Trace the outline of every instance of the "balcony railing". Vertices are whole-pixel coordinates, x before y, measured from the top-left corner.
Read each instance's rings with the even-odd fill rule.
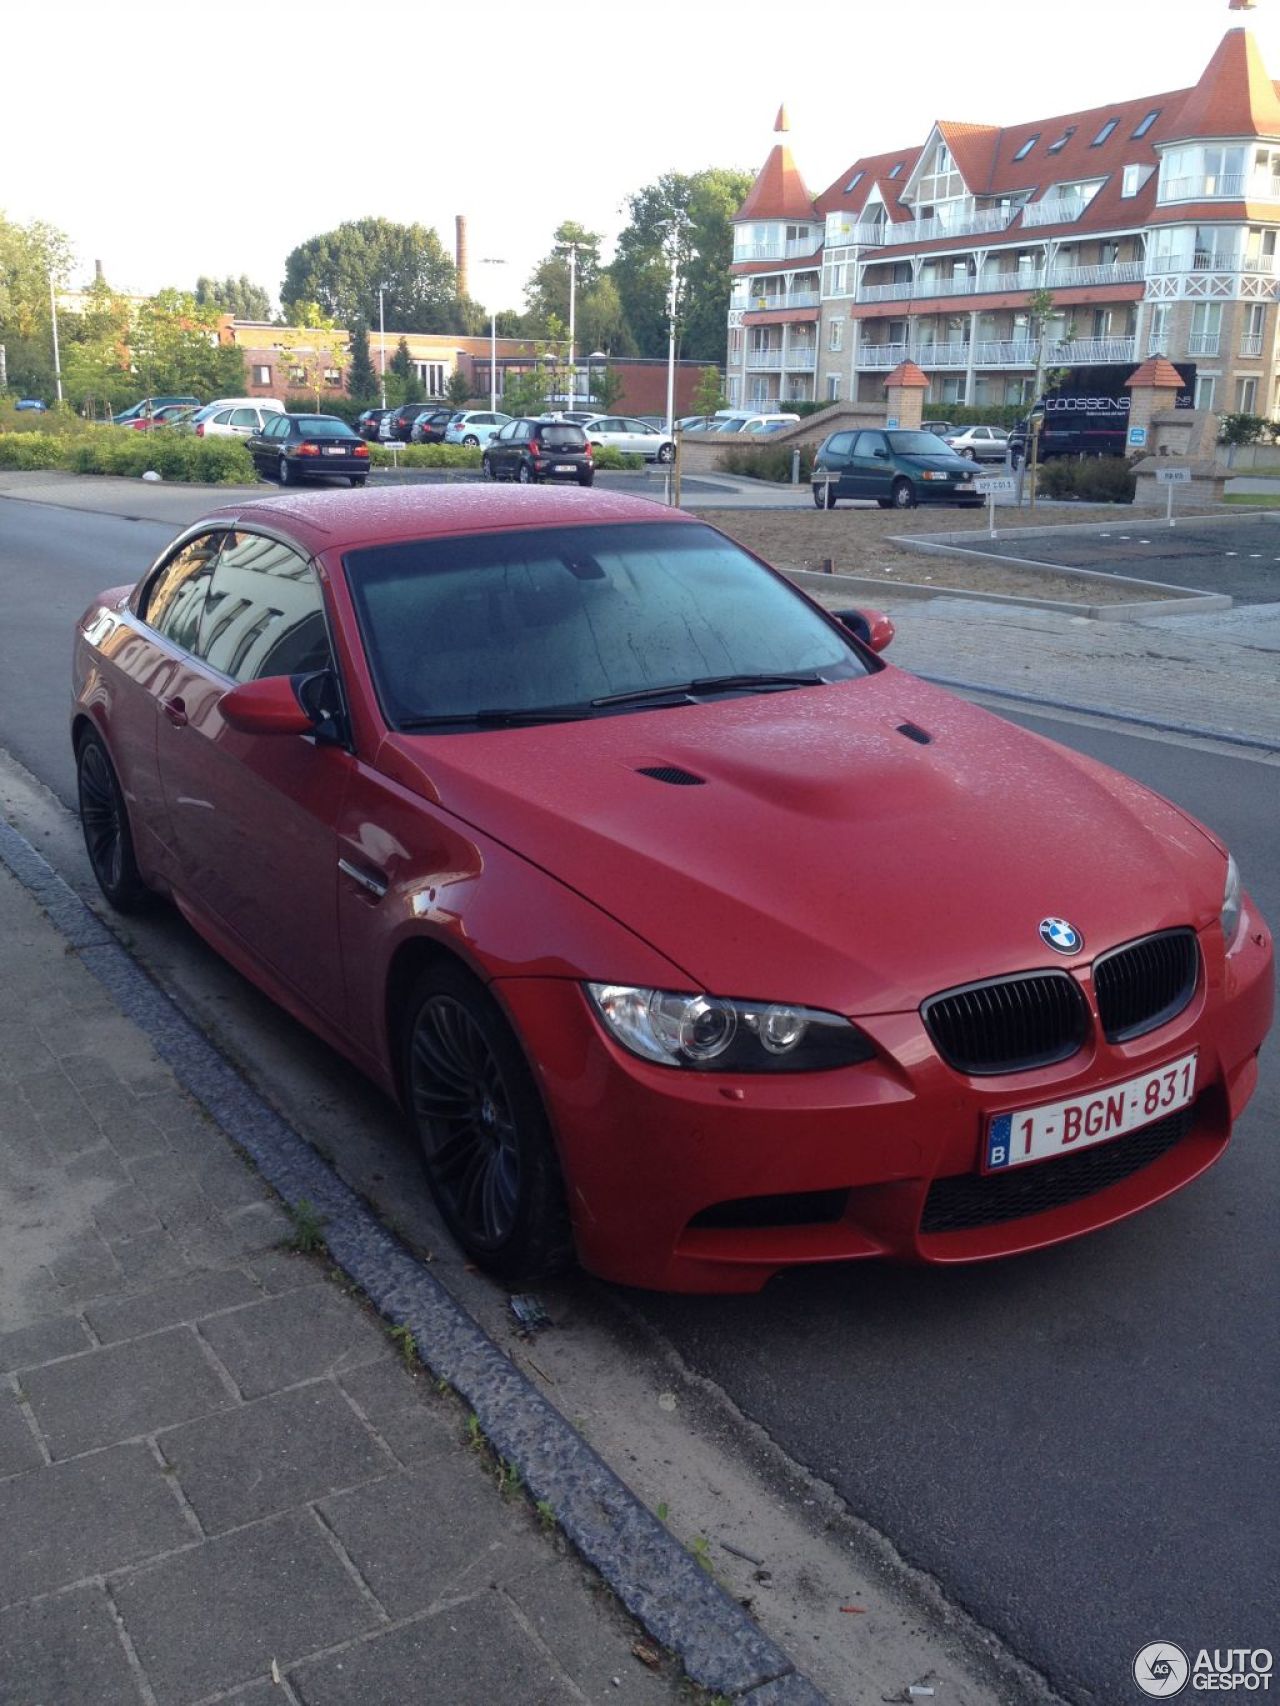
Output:
[[[1256,357],[1261,355],[1263,347],[1263,333],[1246,333],[1241,336],[1240,353],[1241,357]]]
[[[734,305],[752,312],[784,309],[816,307],[820,305],[822,295],[816,290],[808,290],[753,297],[748,296],[745,300],[735,301]]]
[[[827,248],[847,246],[876,246],[883,242],[887,221],[872,221],[862,223],[828,224],[825,244]]]
[[[1100,363],[1126,362],[1134,360],[1136,340],[1132,335],[1127,337],[1046,341],[1045,354],[1049,364],[1068,363]]]
[[[876,368],[894,368],[902,361],[909,358],[914,359],[914,352],[906,343],[894,343],[877,345],[863,343],[857,353],[857,365],[861,367]]]
[[[1198,272],[1242,273],[1278,277],[1277,257],[1273,255],[1246,255],[1236,251],[1218,251],[1196,250],[1189,257],[1186,253],[1148,256],[1147,269],[1149,274],[1193,271]]]
[[[1189,335],[1188,342],[1188,354],[1194,356],[1215,356],[1219,354],[1220,338],[1220,332],[1206,332],[1198,333],[1194,332]]]
[[[912,296],[915,288],[911,280],[900,281],[861,287],[856,294],[856,299],[863,303],[870,303],[908,299]]]
[[[1169,356],[1169,334],[1165,332],[1151,334],[1148,338],[1146,352],[1148,357],[1161,356]]]
[[[813,254],[822,247],[822,234],[816,230],[812,235],[806,238],[788,240],[785,245],[785,258],[803,257]]]
[[[1062,288],[1085,287],[1138,282],[1143,279],[1143,263],[1139,258],[1135,260],[1087,265],[1061,265],[1050,270],[1047,280],[1048,288]]]
[[[768,243],[734,244],[733,259],[734,263],[765,260],[783,260],[786,254],[786,245],[780,240]]]
[[[1091,198],[1073,195],[1049,197],[1026,205],[1022,208],[1023,228],[1073,222],[1078,219],[1088,205]]]
[[[757,348],[748,349],[746,357],[746,365],[748,369],[780,369],[782,365],[782,351],[780,346],[761,349]]]
[[[1280,176],[1265,173],[1221,173],[1185,176],[1167,179],[1159,186],[1158,203],[1182,200],[1219,199],[1236,200],[1243,199],[1280,200]]]
[[[981,367],[1034,367],[1037,355],[1037,345],[1035,341],[1023,340],[983,340],[974,345],[974,365]]]
[[[816,346],[793,347],[786,352],[783,364],[786,369],[798,371],[812,371],[816,365]]]
[[[935,342],[920,345],[913,358],[920,367],[966,368],[969,364],[970,345],[963,343]]]
[[[993,208],[978,210],[944,219],[934,216],[894,225],[885,225],[882,241],[886,244],[921,243],[940,238],[967,236],[1003,230],[1011,223],[1018,209],[1014,208]]]

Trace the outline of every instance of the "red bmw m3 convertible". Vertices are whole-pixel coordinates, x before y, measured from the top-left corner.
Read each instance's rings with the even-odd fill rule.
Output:
[[[1217,1159],[1254,1087],[1273,1002],[1272,941],[1224,846],[1184,812],[1135,783],[885,664],[891,625],[870,613],[833,616],[731,540],[691,516],[604,492],[455,487],[359,495],[327,492],[231,505],[185,531],[134,587],[104,591],[77,627],[72,728],[87,849],[108,901],[125,910],[164,894],[221,954],[403,1102],[442,1215],[467,1253],[508,1281],[528,1282],[573,1258],[608,1280],[661,1289],[749,1291],[787,1266],[878,1256],[953,1263],[1031,1250],[1119,1220],[1183,1186]]]

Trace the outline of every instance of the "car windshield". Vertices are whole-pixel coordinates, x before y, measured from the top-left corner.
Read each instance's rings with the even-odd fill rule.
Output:
[[[538,427],[538,438],[543,445],[553,451],[577,452],[582,450],[587,441],[582,428],[571,423],[548,423]]]
[[[300,434],[305,437],[314,439],[331,438],[343,438],[356,436],[346,423],[336,417],[313,416],[309,417],[295,417]]]
[[[952,455],[950,448],[942,439],[931,431],[889,431],[887,435],[891,449],[896,453],[911,455],[934,455],[941,454]]]
[[[518,712],[573,708],[590,715],[595,700],[659,689],[680,687],[707,677],[806,674],[834,681],[867,675],[869,667],[845,638],[801,597],[731,541],[701,523],[647,522],[435,538],[350,551],[344,558],[365,646],[384,712],[392,725],[464,722],[497,705]]]

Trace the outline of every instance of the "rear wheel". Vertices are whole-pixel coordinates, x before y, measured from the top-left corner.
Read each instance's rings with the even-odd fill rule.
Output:
[[[86,849],[96,879],[106,899],[115,910],[126,913],[139,911],[151,897],[137,866],[125,801],[112,763],[100,736],[89,730],[80,739],[77,750],[77,772],[79,807]]]
[[[972,447],[965,447],[961,449],[960,454],[966,459],[973,461],[977,460],[976,450]]]
[[[490,480],[495,479],[494,467],[491,459],[486,453],[482,458],[481,469],[483,477]]]
[[[659,464],[670,464],[674,458],[674,447],[670,444],[664,444],[659,449],[657,455],[657,460]]]
[[[461,440],[464,447],[473,448],[479,447],[479,438],[473,434],[469,434]]]
[[[278,459],[277,470],[279,484],[283,486],[293,484],[295,479],[290,465],[286,456],[282,454]]]
[[[529,484],[536,483],[536,475],[528,463],[522,461],[519,467],[518,476],[519,483],[524,484]]]
[[[893,508],[906,509],[916,506],[916,496],[914,488],[911,482],[903,477],[894,481],[891,491],[890,503]]]
[[[351,476],[349,482],[351,487],[356,488],[364,487],[367,482],[367,476],[363,475]]]
[[[420,979],[409,1001],[403,1033],[403,1079],[408,1115],[421,1145],[430,1190],[447,1225],[468,1256],[509,1284],[529,1284],[569,1266],[574,1251],[563,1183],[549,1123],[520,1045],[498,1006],[477,981],[461,967],[450,963],[429,968]]]
[[[578,477],[578,484],[583,487],[589,487],[593,485],[594,479],[594,470]]]

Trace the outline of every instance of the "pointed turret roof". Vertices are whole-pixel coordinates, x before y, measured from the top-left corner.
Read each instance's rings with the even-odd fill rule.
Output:
[[[1176,368],[1163,356],[1151,357],[1124,382],[1126,387],[1150,387],[1180,390],[1185,382]]]
[[[1173,124],[1162,140],[1181,141],[1190,139],[1247,136],[1280,137],[1280,99],[1266,72],[1259,49],[1251,34],[1241,27],[1227,32],[1196,86],[1190,90]]]
[[[809,191],[787,145],[780,141],[773,147],[750,192],[735,216],[737,220],[784,219],[813,222],[818,217]],[[776,134],[790,131],[785,104],[779,108],[774,127]]]

